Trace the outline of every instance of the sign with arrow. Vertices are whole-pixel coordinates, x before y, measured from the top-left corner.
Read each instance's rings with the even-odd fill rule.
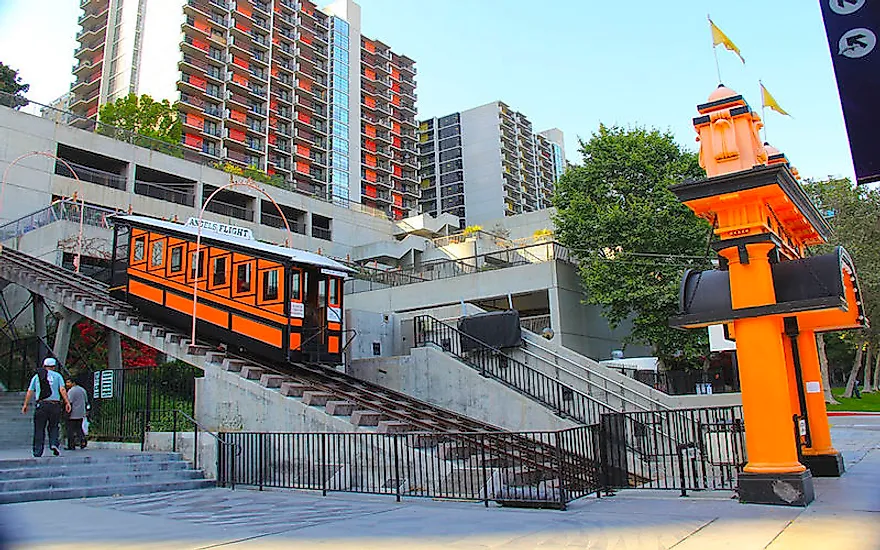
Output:
[[[820,0],[830,50],[846,125],[856,175],[857,183],[862,184],[880,181],[880,100],[880,52],[877,48],[877,35],[880,30],[880,0]]]

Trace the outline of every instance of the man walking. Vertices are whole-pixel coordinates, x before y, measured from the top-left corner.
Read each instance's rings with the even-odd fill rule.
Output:
[[[67,378],[66,383],[67,393],[70,404],[70,412],[66,422],[67,443],[66,450],[73,450],[79,445],[81,449],[86,447],[86,439],[83,429],[83,420],[86,414],[88,400],[86,391],[72,378]]]
[[[59,453],[59,423],[62,411],[61,404],[63,399],[65,412],[70,412],[71,408],[62,376],[55,371],[58,362],[52,357],[43,360],[43,365],[31,379],[22,409],[22,415],[27,413],[31,399],[37,395],[34,417],[33,456],[38,458],[43,454],[46,432],[48,431],[50,449],[56,457]]]

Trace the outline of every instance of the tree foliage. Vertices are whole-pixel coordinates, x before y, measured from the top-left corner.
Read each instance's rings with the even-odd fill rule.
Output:
[[[119,129],[130,132],[155,140],[176,145],[180,143],[182,134],[182,124],[176,104],[172,105],[168,100],[156,101],[150,96],[145,94],[138,97],[135,93],[118,99],[114,102],[105,104],[99,110],[99,121],[103,126],[99,128],[100,132],[106,134],[115,134]]]
[[[28,103],[23,94],[29,91],[30,85],[22,83],[17,71],[0,62],[0,92],[4,92],[0,96],[0,105],[11,107],[17,109],[22,106],[26,106]]]
[[[855,264],[861,291],[862,301],[867,317],[874,322],[871,328],[848,333],[827,335],[826,340],[830,348],[833,341],[838,347],[845,342],[849,349],[847,355],[856,356],[847,386],[852,387],[858,374],[862,356],[870,355],[855,352],[866,344],[872,348],[875,356],[880,348],[880,244],[880,192],[864,187],[855,186],[848,178],[830,178],[822,181],[810,181],[805,184],[805,189],[828,219],[833,231],[833,238],[829,243],[812,249],[812,253],[826,253],[836,246],[843,246],[851,255]],[[876,365],[866,365],[864,370],[869,371]],[[866,372],[865,379],[867,386],[869,379]]]
[[[558,212],[555,221],[559,240],[573,251],[580,264],[580,273],[588,301],[602,306],[606,317],[613,327],[631,319],[632,330],[627,342],[649,345],[668,368],[683,368],[699,365],[708,353],[706,331],[681,331],[668,327],[668,318],[678,312],[679,285],[685,268],[711,269],[707,256],[707,240],[711,234],[709,224],[698,218],[669,191],[669,186],[704,175],[696,155],[678,145],[670,133],[642,128],[627,129],[601,125],[588,141],[581,141],[582,164],[569,169],[557,183],[555,201]]]

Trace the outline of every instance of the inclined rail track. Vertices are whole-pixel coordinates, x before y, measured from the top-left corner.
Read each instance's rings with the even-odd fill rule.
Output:
[[[359,408],[380,412],[383,416],[412,426],[411,433],[432,432],[436,434],[475,433],[511,434],[503,441],[486,441],[486,450],[516,459],[539,469],[547,468],[548,462],[561,459],[567,468],[588,469],[596,465],[590,458],[566,453],[559,454],[553,447],[480,421],[435,406],[398,392],[316,365],[296,363],[280,364],[257,360],[223,350],[225,357],[243,361],[268,373],[280,375],[290,382],[305,384],[356,404]],[[53,289],[57,296],[69,295],[114,316],[120,321],[133,326],[143,324],[163,330],[167,334],[179,334],[178,330],[166,326],[140,314],[132,305],[110,296],[108,285],[4,246],[0,251],[0,270],[5,268],[18,269],[36,281]],[[201,348],[221,352],[221,348],[214,342],[198,343]],[[181,343],[189,340],[181,334]]]

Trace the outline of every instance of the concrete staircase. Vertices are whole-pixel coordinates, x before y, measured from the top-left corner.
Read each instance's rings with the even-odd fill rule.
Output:
[[[178,453],[133,453],[107,450],[70,451],[59,457],[23,458],[0,459],[0,504],[31,501],[121,495],[127,495],[206,488],[214,486],[214,481],[206,480],[202,471],[193,469]]]
[[[33,426],[33,407],[25,416],[20,413],[25,394],[17,392],[0,392],[0,419],[3,427],[0,431],[0,451],[10,449],[30,449],[32,444]]]

